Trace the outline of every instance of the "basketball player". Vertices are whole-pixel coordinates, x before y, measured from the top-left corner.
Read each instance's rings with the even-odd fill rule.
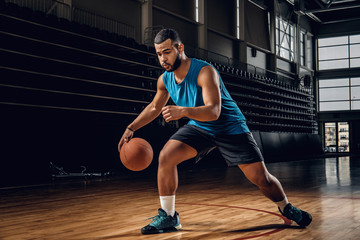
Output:
[[[213,66],[203,61],[186,57],[184,50],[184,46],[175,30],[171,29],[164,29],[156,35],[154,40],[156,52],[161,65],[166,71],[158,78],[156,95],[152,101],[126,129],[119,143],[119,149],[125,141],[129,141],[133,136],[134,132],[149,123],[161,114],[167,123],[185,117],[190,119],[188,123],[179,129],[168,141],[159,154],[158,177],[158,188],[161,207],[151,223],[141,229],[142,234],[153,234],[180,230],[181,226],[178,214],[175,210],[175,195],[178,185],[177,165],[184,161],[205,154],[216,146],[229,166],[238,166],[249,180],[256,185],[265,196],[275,203],[283,216],[294,221],[303,228],[311,223],[312,219],[310,214],[291,205],[288,200],[279,181],[269,173],[264,163],[263,157],[248,127],[244,116],[226,89],[220,75]],[[171,96],[176,105],[165,106]]]

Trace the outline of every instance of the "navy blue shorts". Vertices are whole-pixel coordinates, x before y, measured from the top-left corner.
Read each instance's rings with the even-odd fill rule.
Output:
[[[257,162],[264,161],[264,159],[260,150],[255,141],[255,140],[250,132],[234,135],[217,135],[215,136],[208,133],[204,130],[196,126],[192,125],[184,125],[173,135],[172,135],[170,139],[177,140],[182,142],[196,149],[198,153],[196,157],[196,163],[198,161],[212,150],[217,147],[219,151],[225,160],[228,166],[235,166],[241,164],[245,164]]]

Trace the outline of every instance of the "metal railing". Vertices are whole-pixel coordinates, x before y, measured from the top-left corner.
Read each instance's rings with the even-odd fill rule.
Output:
[[[129,38],[135,38],[135,27],[110,18],[77,8],[73,7],[66,3],[54,0],[5,0],[5,2],[13,3],[18,5],[21,7],[26,7],[31,9],[35,11],[40,11],[45,13],[48,15],[54,15],[59,18],[63,18],[81,24],[87,25],[116,34],[125,36]]]
[[[6,0],[4,1],[19,5],[21,7],[26,7],[36,11],[40,11],[45,13],[48,15],[54,15],[60,18],[64,18],[77,23],[93,27],[113,33],[135,39],[135,27],[94,13],[70,6],[69,4],[55,0]],[[187,44],[186,49],[186,53],[190,56],[221,64],[257,75],[285,82],[292,85],[296,83],[295,78],[257,67],[253,65],[244,63],[237,59],[230,58],[226,56],[205,49],[193,47]],[[155,26],[145,29],[145,44],[153,46],[153,40],[157,32],[161,30],[164,26]]]
[[[195,53],[198,58],[206,59],[209,61],[217,62],[217,63],[226,65],[230,66],[230,58],[227,57],[223,55],[207,50],[200,48],[196,48],[196,49]]]
[[[73,8],[72,21],[76,22],[80,24],[88,25],[96,28],[120,35],[135,39],[135,27],[118,21],[113,19],[108,18],[91,12],[76,8]]]
[[[71,20],[72,14],[72,10],[70,6],[62,2],[51,0],[5,0],[5,2],[13,3],[21,7],[26,7],[31,9],[35,11],[40,11],[45,13],[48,15],[54,15],[60,18],[65,18],[69,20]]]

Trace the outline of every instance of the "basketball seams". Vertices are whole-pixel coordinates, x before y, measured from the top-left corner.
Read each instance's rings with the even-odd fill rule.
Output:
[[[125,142],[121,149],[120,150],[120,158],[124,166],[130,170],[135,171],[141,171],[147,168],[151,163],[153,159],[153,150],[151,144],[144,139],[140,138],[132,138],[129,142]]]

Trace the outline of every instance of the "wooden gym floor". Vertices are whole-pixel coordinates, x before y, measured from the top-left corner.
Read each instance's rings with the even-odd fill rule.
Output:
[[[179,212],[183,230],[179,232],[145,236],[140,234],[140,229],[150,221],[145,219],[155,215],[159,206],[156,184],[156,176],[136,172],[129,177],[83,180],[63,180],[47,185],[0,189],[0,239],[5,240],[37,239],[51,240],[64,239],[68,240],[163,239],[313,239],[339,240],[359,239],[360,233],[360,157],[341,157],[267,164],[269,171],[281,181],[291,203],[313,214],[313,223],[306,228],[301,228],[280,216],[276,206],[260,194],[258,190],[246,180],[240,170],[236,168],[184,171],[179,172],[180,182],[176,200],[176,210]]]

